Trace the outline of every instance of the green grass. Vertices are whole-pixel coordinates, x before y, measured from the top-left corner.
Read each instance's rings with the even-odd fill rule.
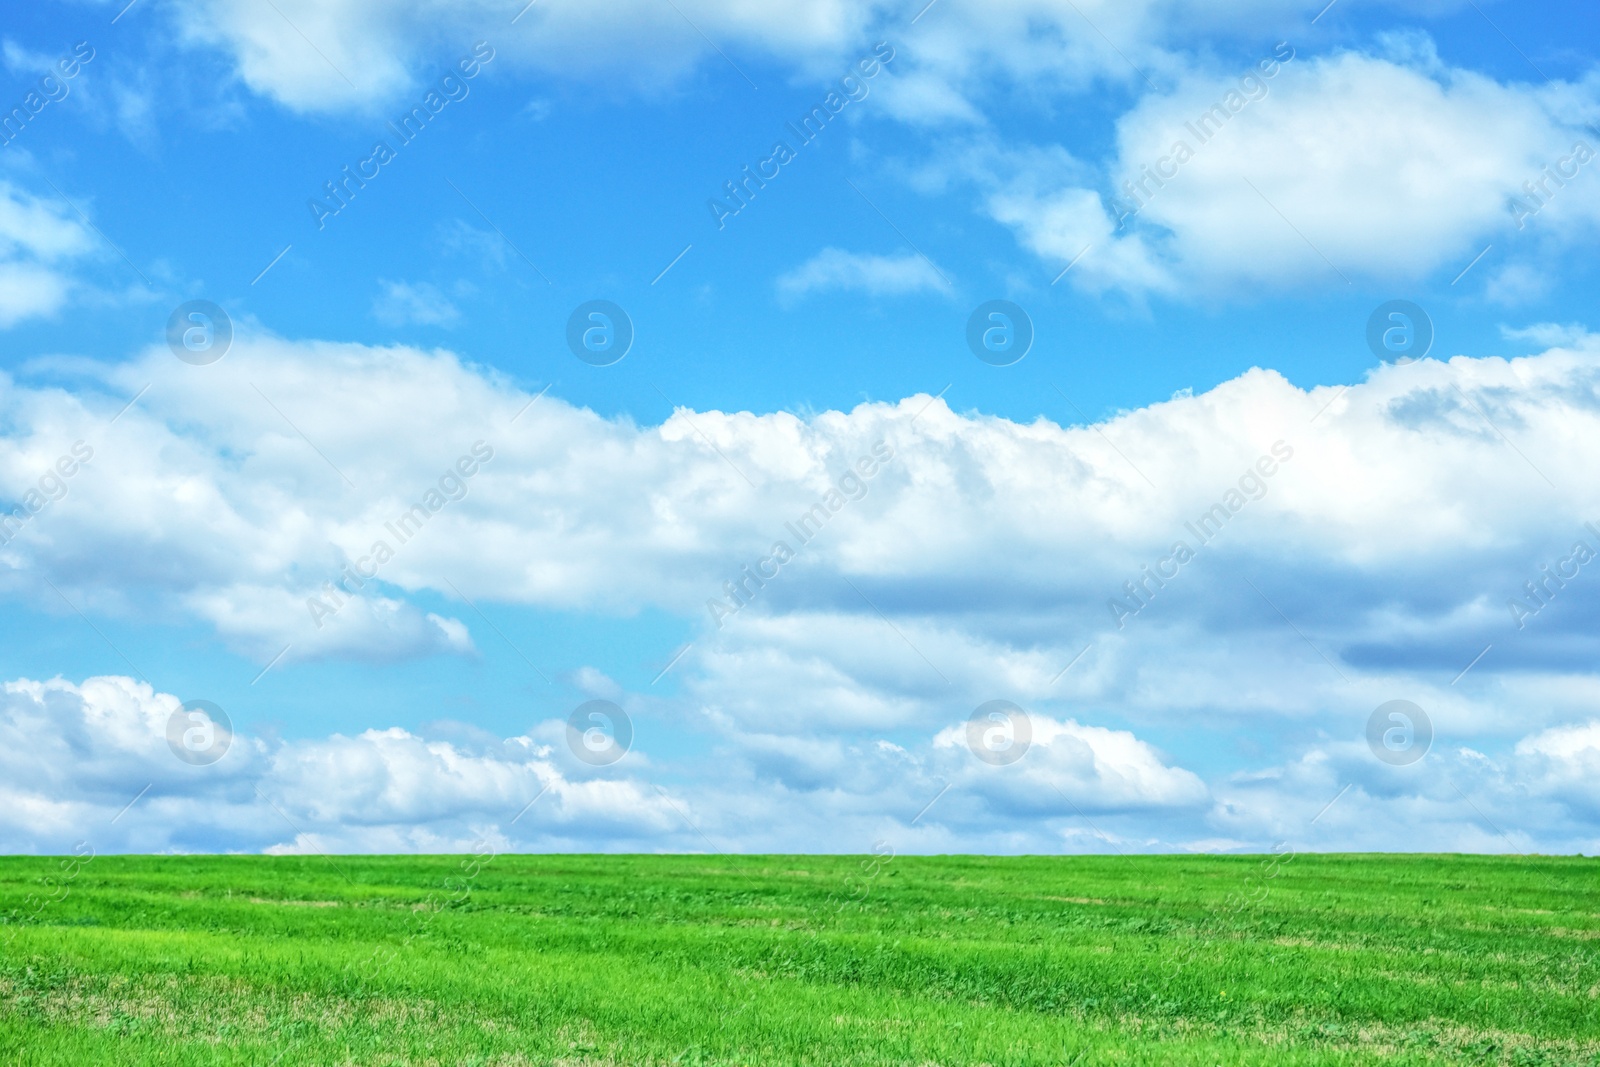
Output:
[[[0,1064],[292,1064],[297,1065],[856,1064],[1571,1064],[1600,1065],[1600,860],[1432,856],[982,858],[500,856],[494,857],[182,858],[0,859]]]

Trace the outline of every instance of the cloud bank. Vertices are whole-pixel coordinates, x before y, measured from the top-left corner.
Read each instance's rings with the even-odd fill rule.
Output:
[[[1303,390],[1265,369],[1086,427],[963,413],[928,395],[806,415],[681,410],[656,427],[602,417],[435,350],[290,341],[243,331],[221,363],[192,368],[161,348],[126,364],[90,369],[98,390],[5,383],[0,485],[16,505],[0,559],[8,592],[53,604],[51,584],[91,616],[202,624],[260,663],[472,654],[477,616],[463,601],[606,614],[658,609],[694,625],[671,698],[605,690],[643,716],[667,716],[719,767],[637,752],[692,819],[674,824],[653,785],[607,786],[637,800],[640,823],[610,828],[596,842],[640,842],[693,829],[728,847],[827,848],[833,821],[869,838],[886,819],[916,848],[1188,847],[1207,840],[1271,844],[1341,797],[1314,830],[1351,847],[1579,847],[1593,842],[1594,570],[1575,545],[1600,553],[1600,501],[1582,473],[1600,438],[1600,348],[1568,329],[1569,345],[1533,356],[1385,365],[1354,385]],[[560,741],[556,723],[472,753],[391,729],[267,748],[242,740],[232,772],[276,802],[305,832],[348,843],[368,808],[391,848],[416,824],[442,844],[550,782],[581,779],[538,747]],[[104,751],[62,740],[53,774],[17,800],[56,827],[90,800],[47,800],[82,752],[115,771],[92,803],[109,805],[140,778],[158,713],[176,700],[122,681],[14,683],[13,715],[56,704],[86,722],[124,716]],[[977,706],[999,697],[1026,707],[1035,727],[1028,758],[1000,771],[976,761],[954,734]],[[1427,709],[1435,748],[1416,769],[1384,766],[1362,740],[1371,711],[1400,696]],[[1370,811],[1405,797],[1426,838],[1374,827]],[[294,841],[253,822],[252,835],[217,824],[207,843],[274,848]],[[94,450],[69,478],[51,473],[78,441]],[[1496,829],[1463,797],[1491,797]],[[772,572],[779,542],[793,557]]]

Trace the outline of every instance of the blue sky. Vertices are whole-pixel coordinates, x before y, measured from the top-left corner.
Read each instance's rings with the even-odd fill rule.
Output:
[[[1508,605],[1600,517],[1581,480],[1594,423],[1594,261],[1600,109],[1594,21],[1558,4],[1055,2],[741,6],[730,2],[462,5],[137,0],[43,5],[5,25],[0,104],[21,107],[61,57],[93,53],[0,148],[0,493],[29,514],[27,531],[0,548],[5,731],[43,723],[59,744],[27,755],[0,845],[22,851],[68,847],[98,825],[124,849],[446,849],[489,836],[519,848],[865,848],[887,834],[909,850],[1248,849],[1295,836],[1304,847],[1594,850],[1600,745],[1583,568],[1523,619]],[[496,457],[325,627],[305,604],[478,440]],[[706,604],[881,439],[895,454],[758,598],[719,628]],[[1108,606],[1281,440],[1294,457],[1134,616]],[[963,759],[958,726],[988,699],[1014,700],[1033,720],[1032,751],[1014,767]],[[571,757],[563,722],[587,698],[615,701],[636,730],[626,758],[598,768]],[[1426,758],[1398,769],[1367,751],[1368,714],[1398,697],[1427,709],[1437,734]],[[180,701],[223,706],[238,736],[214,766],[174,764],[162,731]],[[1387,365],[1365,341],[1373,309],[1399,298],[1423,307],[1435,333],[1429,361]],[[596,298],[624,308],[636,338],[620,363],[592,367],[567,348],[568,316]],[[196,368],[167,350],[168,317],[188,299],[220,305],[236,333],[220,362]],[[968,316],[990,299],[1018,304],[1036,333],[1025,359],[997,368],[967,348]],[[795,155],[733,216],[709,205],[781,138]],[[382,139],[395,155],[332,216],[310,204]],[[78,439],[96,451],[56,500],[29,512],[25,494]],[[1191,153],[1127,220],[1118,198],[1182,140]],[[408,144],[389,126],[453,71],[448,100]],[[850,75],[850,99],[808,144],[789,128]],[[1235,95],[1204,144],[1184,123]],[[553,790],[549,813],[507,824],[524,799]],[[1506,826],[1461,801],[1493,794]],[[147,783],[137,818],[103,827]],[[1337,792],[1340,815],[1309,820]]]

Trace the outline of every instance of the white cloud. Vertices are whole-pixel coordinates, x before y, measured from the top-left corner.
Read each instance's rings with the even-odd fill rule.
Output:
[[[1470,71],[1418,67],[1355,53],[1277,61],[1271,78],[1246,68],[1220,76],[1186,75],[1173,92],[1148,95],[1117,122],[1117,154],[1106,166],[1103,190],[1073,186],[1041,191],[1034,183],[1005,185],[991,199],[991,211],[1035,253],[1065,263],[1093,245],[1071,276],[1080,286],[1185,294],[1344,282],[1339,275],[1411,280],[1464,266],[1492,239],[1506,244],[1524,230],[1524,255],[1548,245],[1570,246],[1593,234],[1600,219],[1600,159],[1580,160],[1600,142],[1582,123],[1596,108],[1597,85],[1592,82],[1541,87],[1499,83]],[[1534,268],[1517,261],[1497,284],[1514,300],[1529,291]],[[1510,208],[1513,196],[1539,211],[1525,214]],[[1567,180],[1545,178],[1547,167],[1565,170]]]
[[[403,6],[386,13],[358,0],[333,0],[324,4],[307,0],[286,0],[276,5],[256,5],[243,0],[184,0],[175,6],[179,30],[188,42],[219,47],[230,53],[242,81],[255,92],[270,95],[293,110],[323,111],[393,99],[411,83],[404,59],[412,50],[394,48],[395,38],[414,23],[415,13]]]
[[[1221,622],[1202,596],[1230,582],[1218,564],[1196,563],[1121,630],[1106,603],[1183,538],[1209,557],[1251,558],[1257,582],[1326,617],[1327,640],[1351,654],[1441,627],[1441,642],[1513,621],[1503,601],[1520,589],[1532,560],[1568,546],[1581,518],[1600,517],[1600,503],[1563,459],[1600,431],[1589,396],[1595,350],[1585,347],[1517,360],[1463,359],[1384,368],[1347,390],[1302,391],[1267,370],[1086,428],[960,415],[924,397],[811,416],[682,411],[655,428],[600,417],[548,395],[512,424],[532,396],[447,354],[241,336],[224,361],[198,370],[161,349],[111,371],[102,399],[19,385],[5,392],[0,484],[19,500],[79,438],[96,451],[84,468],[0,551],[16,589],[41,572],[107,613],[148,606],[202,620],[264,658],[291,642],[308,654],[403,654],[465,645],[462,631],[440,626],[407,606],[419,591],[586,611],[660,606],[728,635],[812,613],[872,616],[837,576],[844,575],[965,648],[974,635],[1004,650],[1036,626],[1055,625],[1051,655],[1102,633],[1110,643],[1165,626]],[[791,542],[797,558],[719,630],[707,605],[779,541]],[[1354,615],[1299,603],[1295,572],[1383,592],[1384,611]],[[1206,549],[1185,528],[1223,500],[1261,492]],[[349,563],[375,574],[346,605],[325,592]],[[1279,441],[1295,455],[1268,478],[1245,474]],[[784,523],[826,515],[826,529],[802,546]],[[849,472],[880,443],[893,456],[865,479]],[[152,388],[112,427],[105,420],[146,382]],[[1562,486],[1564,505],[1553,509],[1541,471]],[[306,599],[321,592],[329,609],[314,619]],[[1454,579],[1459,566],[1476,575],[1470,591]],[[1227,621],[1240,626],[1253,610],[1241,604]]]
[[[850,252],[830,246],[779,279],[777,284],[780,295],[793,299],[813,293],[840,290],[861,291],[873,296],[900,295],[926,290],[939,291],[947,288],[947,284],[930,262],[913,252],[886,256]]]
[[[165,734],[179,698],[127,677],[98,677],[82,682],[17,680],[0,688],[0,846],[9,852],[66,851],[85,843],[96,852],[242,850],[275,853],[703,849],[774,851],[1044,851],[1277,850],[1285,856],[1312,849],[1592,850],[1600,841],[1594,779],[1600,756],[1600,723],[1568,724],[1525,738],[1499,760],[1466,748],[1441,748],[1416,767],[1394,768],[1373,761],[1359,742],[1324,743],[1264,772],[1220,776],[1209,786],[1131,733],[1032,713],[1032,745],[1016,764],[993,767],[967,751],[964,722],[904,745],[867,737],[724,734],[719,774],[673,783],[641,752],[599,775],[563,752],[563,722],[545,722],[526,735],[503,739],[464,730],[448,741],[393,727],[287,741],[268,741],[239,731],[219,761],[199,767],[175,758]]]
[[[411,283],[379,279],[380,294],[374,301],[373,314],[381,322],[390,326],[400,326],[409,324],[443,326],[451,326],[460,319],[459,309],[436,287],[428,283]]]
[[[85,839],[100,853],[128,848],[141,851],[242,849],[276,851],[465,850],[481,839],[502,848],[511,841],[554,848],[571,847],[573,839],[638,842],[679,828],[669,797],[627,775],[573,777],[585,768],[529,735],[471,745],[428,739],[398,728],[272,743],[237,732],[221,759],[204,766],[178,760],[167,743],[167,724],[182,701],[131,678],[97,677],[82,682],[18,680],[0,688],[0,782],[0,846],[7,851],[59,850]]]
[[[428,61],[450,62],[437,47],[466,49],[476,40],[488,40],[507,64],[565,78],[600,79],[654,89],[679,80],[701,63],[737,81],[731,62],[752,69],[762,57],[776,60],[801,79],[837,78],[864,47],[886,38],[915,56],[916,72],[890,90],[892,111],[913,122],[973,121],[981,114],[977,103],[1000,89],[1021,86],[1030,94],[1082,91],[1107,81],[1136,87],[1185,63],[1178,53],[1202,37],[1256,38],[1262,25],[1306,25],[1312,13],[1289,0],[944,0],[913,23],[905,5],[888,1],[788,0],[754,5],[732,0],[682,0],[672,6],[633,0],[583,4],[535,4],[520,15],[491,0],[441,5],[422,0],[373,5],[356,0],[279,0],[280,13],[245,0],[184,0],[176,7],[179,30],[190,41],[226,51],[249,88],[299,111],[330,111],[390,103],[409,87],[407,69],[426,71]]]
[[[381,110],[420,90],[408,71],[442,70],[480,38],[497,49],[491,77],[529,72],[658,91],[704,63],[729,80],[765,58],[798,83],[832,82],[881,39],[899,51],[891,77],[874,81],[875,113],[921,127],[955,129],[979,144],[996,139],[997,117],[1018,107],[1056,109],[1112,85],[1136,100],[1115,122],[1114,152],[1091,174],[1075,166],[1020,175],[1006,166],[1014,150],[989,161],[981,208],[1056,269],[1089,250],[1070,278],[1082,288],[1193,298],[1265,288],[1343,284],[1343,278],[1396,281],[1455,272],[1492,241],[1500,249],[1471,279],[1498,303],[1523,304],[1545,292],[1550,250],[1578,248],[1600,220],[1600,184],[1589,174],[1600,162],[1571,163],[1579,138],[1600,149],[1592,130],[1600,85],[1595,76],[1544,85],[1500,81],[1443,63],[1430,39],[1414,31],[1379,35],[1370,54],[1353,50],[1315,57],[1306,6],[1286,0],[1199,3],[1194,0],[1003,0],[987,3],[944,0],[911,25],[900,4],[802,0],[752,6],[729,0],[686,0],[676,8],[643,0],[534,5],[512,25],[499,5],[482,0],[446,7],[418,0],[376,7],[353,0],[284,0],[281,13],[246,0],[184,0],[176,15],[187,39],[229,52],[248,86],[299,111]],[[788,296],[834,286],[893,292],[932,287],[931,276],[909,261],[890,264],[829,250],[779,283]],[[1265,80],[1247,61],[1227,67],[1215,57],[1259,40],[1263,25],[1288,39],[1259,53],[1264,61],[1296,54]],[[1138,215],[1119,227],[1126,182],[1141,184]],[[1214,136],[1186,127],[1220,105]],[[1193,157],[1169,171],[1177,141]],[[1144,173],[1147,166],[1172,175],[1158,188]],[[1427,0],[1388,5],[1432,11]],[[941,166],[950,147],[935,145]]]
[[[1530,764],[1528,777],[1536,791],[1557,798],[1590,820],[1600,820],[1600,720],[1591,720],[1585,723],[1555,727],[1520,741],[1514,750]]]
[[[8,182],[0,181],[0,328],[9,327],[28,318],[53,316],[66,302],[74,283],[62,267],[86,255],[92,247],[92,235],[72,216],[66,206],[27,194]]]
[[[1527,342],[1543,349],[1549,349],[1558,347],[1575,348],[1592,346],[1593,342],[1587,328],[1581,324],[1537,323],[1524,328],[1501,327],[1501,334],[1508,340]]]
[[[46,577],[90,615],[202,622],[264,664],[289,644],[280,672],[309,657],[395,658],[470,650],[475,613],[422,607],[459,601],[594,612],[658,610],[694,621],[694,642],[672,670],[683,697],[657,710],[726,746],[730,780],[695,800],[701,814],[726,804],[751,818],[803,797],[807,813],[770,830],[770,845],[804,847],[833,818],[872,835],[864,810],[894,811],[915,847],[978,847],[1001,824],[1006,848],[1045,847],[1081,812],[1111,837],[1141,839],[1138,812],[1161,811],[1160,840],[1259,839],[1300,806],[1318,807],[1367,766],[1356,791],[1378,805],[1389,772],[1363,753],[1366,715],[1395,696],[1419,702],[1433,718],[1439,749],[1486,752],[1522,835],[1554,811],[1549,838],[1587,841],[1582,805],[1536,783],[1579,779],[1535,768],[1545,749],[1512,750],[1523,737],[1590,719],[1600,684],[1592,672],[1589,584],[1600,572],[1561,562],[1600,519],[1600,494],[1582,476],[1584,457],[1600,448],[1600,352],[1585,332],[1546,355],[1382,366],[1358,384],[1305,391],[1267,370],[1085,427],[960,414],[927,396],[807,415],[679,411],[657,427],[602,417],[548,394],[524,412],[532,394],[444,352],[277,340],[242,329],[225,360],[200,369],[159,348],[124,366],[102,368],[104,396],[11,382],[0,393],[0,489],[38,507],[0,549],[0,579],[10,594],[52,603]],[[1049,735],[1007,788],[940,761],[961,751],[932,739],[996,697],[1026,706]],[[1286,751],[1331,754],[1267,787],[1223,781],[1214,768],[1242,765],[1219,737],[1270,738],[1243,764],[1281,763]],[[327,744],[381,762],[391,747],[423,759],[427,743],[384,735]],[[1477,840],[1455,798],[1421,798],[1450,841]],[[1030,773],[1049,772],[1067,800],[1030,811],[1028,784]],[[377,573],[346,599],[326,592],[348,563]],[[573,675],[576,688],[623,701],[625,692],[596,669]],[[46,476],[79,439],[95,452],[69,479]],[[960,784],[925,821],[908,822],[943,779]],[[1566,585],[1525,599],[1545,567],[1567,571]],[[151,389],[112,426],[107,419],[146,382]],[[1330,816],[1324,822],[1358,844],[1359,828]],[[717,841],[748,831],[706,823]],[[794,554],[773,572],[775,541]],[[313,619],[308,597],[338,610]],[[1177,566],[1176,541],[1195,554]]]
[[[1205,788],[1191,773],[1167,765],[1129,733],[1035,718],[1035,755],[1020,776],[1003,780],[942,733],[909,751],[884,741],[852,745],[753,735],[738,740],[745,757],[785,773],[756,780],[735,776],[662,789],[657,768],[639,752],[601,776],[564,754],[564,724],[552,721],[521,737],[430,739],[400,728],[369,729],[357,735],[270,742],[238,731],[220,759],[200,767],[176,758],[167,741],[168,719],[179,709],[179,698],[128,677],[96,677],[77,685],[63,680],[9,682],[0,689],[0,766],[5,769],[0,844],[9,851],[62,849],[85,840],[98,851],[239,849],[278,852],[466,850],[481,842],[499,848],[638,847],[642,843],[699,849],[706,830],[745,846],[795,831],[810,835],[847,792],[865,807],[903,808],[910,798],[934,798],[938,782],[958,781],[968,808],[990,817],[1057,815],[1077,807],[1098,813],[1192,807],[1205,800]],[[762,828],[747,821],[749,812],[799,803],[791,828]],[[838,847],[842,843],[811,837],[805,847]],[[971,821],[971,813],[951,812],[956,822]]]
[[[179,28],[190,42],[220,48],[231,55],[242,80],[252,89],[298,111],[331,111],[391,103],[412,85],[409,68],[427,69],[428,58],[447,67],[455,55],[429,55],[438,41],[465,54],[476,41],[486,41],[510,63],[568,77],[624,76],[637,86],[659,86],[675,80],[707,56],[723,62],[702,31],[735,52],[752,49],[789,58],[836,51],[844,41],[861,36],[873,10],[832,0],[791,0],[754,6],[731,0],[685,0],[677,7],[627,0],[596,4],[538,4],[517,17],[517,9],[485,0],[443,6],[420,0],[374,6],[359,0],[278,0],[277,9],[243,0],[183,0],[178,11]]]
[[[1003,810],[1035,814],[1048,811],[1100,813],[1170,807],[1195,807],[1207,801],[1207,788],[1193,772],[1166,764],[1157,751],[1130,732],[1083,725],[1071,719],[1060,721],[1038,714],[1030,715],[1031,743],[1011,774],[995,774],[989,766],[966,758],[967,724],[948,727],[934,738],[934,749],[955,755],[956,780],[981,793]]]

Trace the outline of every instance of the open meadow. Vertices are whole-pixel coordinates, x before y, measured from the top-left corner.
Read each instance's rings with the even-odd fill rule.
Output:
[[[0,859],[0,1062],[11,1064],[327,1065],[866,1064],[1600,1064],[1600,861],[1581,858],[1334,855],[1118,858],[563,856]]]

